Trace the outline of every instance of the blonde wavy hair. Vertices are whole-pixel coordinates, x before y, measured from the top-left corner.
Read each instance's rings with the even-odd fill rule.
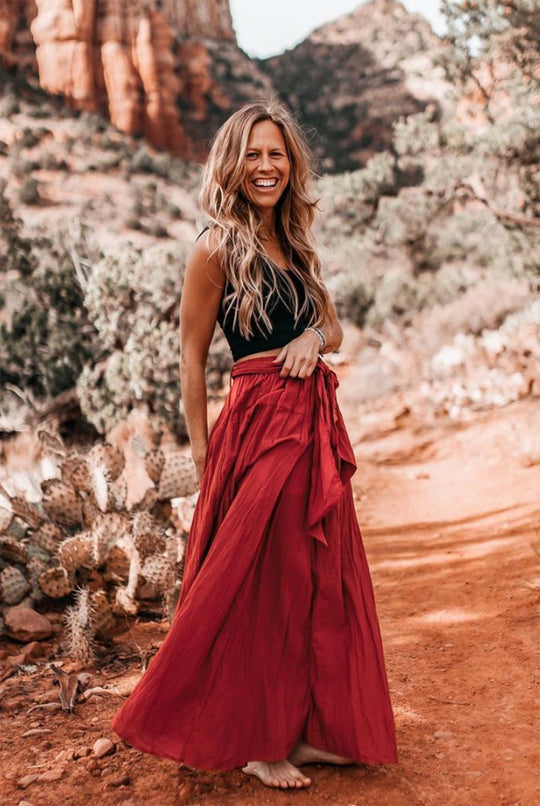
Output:
[[[290,269],[302,280],[305,290],[305,299],[300,309],[298,294],[288,271],[279,273],[288,286],[294,306],[295,326],[300,316],[307,315],[309,324],[322,326],[330,314],[331,299],[322,281],[321,262],[315,250],[311,229],[319,199],[312,199],[308,191],[308,183],[315,175],[312,153],[303,130],[285,105],[274,98],[245,104],[230,116],[215,134],[203,172],[199,203],[209,218],[208,226],[216,235],[216,245],[211,254],[216,254],[232,289],[224,298],[225,315],[235,305],[234,322],[244,338],[251,338],[253,317],[259,318],[271,332],[272,324],[265,309],[264,288],[281,296],[277,274],[279,268],[266,252],[260,237],[263,223],[262,213],[244,194],[241,186],[246,174],[246,151],[251,128],[258,121],[271,120],[281,129],[290,165],[290,179],[275,208],[275,230]]]

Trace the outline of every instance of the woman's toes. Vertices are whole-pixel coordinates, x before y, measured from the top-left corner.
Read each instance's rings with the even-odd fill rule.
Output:
[[[250,762],[241,769],[245,772],[253,774],[260,778],[260,780],[268,786],[285,789],[292,788],[296,788],[307,785],[311,783],[310,779],[303,776],[299,769],[286,760],[278,762]]]

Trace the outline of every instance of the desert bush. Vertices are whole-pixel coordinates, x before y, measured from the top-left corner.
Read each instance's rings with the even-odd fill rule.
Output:
[[[403,324],[409,324],[416,313],[424,307],[426,298],[426,284],[424,279],[417,280],[408,272],[399,267],[395,267],[386,272],[380,279],[376,287],[372,305],[366,315],[366,323],[379,329],[384,323],[386,319],[400,319]]]
[[[324,217],[320,224],[323,236],[327,241],[336,236],[346,237],[354,233],[362,232],[369,225],[375,214],[379,199],[382,195],[392,193],[396,188],[395,159],[388,151],[374,156],[363,169],[332,175],[324,175],[317,180],[316,191],[322,195],[323,201]]]
[[[484,330],[496,330],[506,321],[510,321],[513,314],[521,309],[530,296],[530,290],[526,281],[507,277],[502,274],[495,275],[485,272],[480,277],[474,268],[461,267],[461,286],[451,288],[449,297],[445,297],[440,288],[434,290],[432,304],[424,309],[415,321],[415,326],[411,329],[408,337],[411,348],[417,355],[430,355],[449,343],[459,334],[481,335]],[[442,275],[446,274],[450,282],[456,267],[448,267],[432,274],[432,280],[438,285]],[[429,272],[422,279],[429,277]],[[448,298],[454,293],[454,298]]]
[[[137,317],[135,321],[135,329],[128,337],[122,348],[114,350],[102,364],[87,365],[78,378],[77,389],[82,412],[100,433],[104,433],[123,419],[134,408],[143,407],[152,418],[166,423],[180,436],[187,436],[180,414],[179,355],[177,326],[173,322],[162,321],[157,323],[150,318]]]
[[[82,129],[85,133],[86,141],[91,142],[92,136],[105,132],[110,127],[109,123],[100,113],[84,110],[77,113],[82,126]]]
[[[22,220],[14,214],[6,194],[6,181],[0,177],[0,261],[3,272],[7,275],[13,272],[25,278],[31,271],[31,262],[30,258],[31,248],[31,241],[22,234]]]
[[[49,128],[44,127],[34,128],[24,127],[17,133],[17,140],[21,147],[30,149],[39,144],[43,138],[51,133]]]
[[[134,154],[131,161],[131,167],[133,171],[147,173],[156,173],[154,159],[145,146],[141,146]]]
[[[373,285],[366,276],[362,276],[357,272],[351,270],[340,277],[334,297],[334,302],[339,316],[344,317],[355,324],[359,327],[363,327],[366,323],[366,319],[368,312],[374,301],[374,294]]]
[[[85,303],[90,319],[97,330],[106,358],[99,366],[87,366],[79,379],[77,387],[82,409],[86,417],[102,433],[125,416],[134,405],[144,405],[150,413],[166,418],[179,431],[179,423],[178,311],[184,266],[188,251],[188,244],[178,243],[167,248],[158,247],[142,250],[129,245],[115,253],[106,255],[95,265],[86,288]]]
[[[40,156],[40,165],[43,169],[55,171],[64,170],[68,170],[68,166],[66,162],[63,158],[58,157],[54,152],[47,151]]]
[[[21,107],[19,99],[16,94],[10,91],[6,91],[0,98],[0,117],[8,119],[18,114],[19,114]],[[0,80],[3,78],[0,75]]]
[[[49,236],[40,235],[26,242],[25,271],[23,278],[10,280],[4,292],[15,302],[10,318],[0,325],[0,389],[4,390],[6,384],[12,384],[23,390],[30,390],[36,399],[49,398],[74,386],[85,362],[97,356],[100,350],[95,331],[86,314],[83,291],[74,265],[73,254],[77,253],[81,259],[95,257],[97,249],[86,227],[82,225],[71,230],[58,231]]]
[[[448,262],[465,262],[471,265],[485,268],[490,267],[494,269],[505,268],[510,269],[516,258],[513,252],[513,242],[510,234],[489,209],[480,204],[470,203],[463,209],[441,219],[430,230],[430,240],[426,262],[432,269],[437,269]]]
[[[414,156],[423,154],[427,151],[431,152],[439,149],[441,145],[441,126],[439,121],[434,118],[433,110],[429,109],[402,119],[396,122],[394,126],[394,133],[393,144],[398,155],[405,155]]]
[[[433,193],[422,188],[406,188],[396,197],[384,197],[380,202],[376,221],[378,241],[390,247],[402,246],[406,248],[414,246],[417,250],[425,249],[425,240],[429,225],[443,209],[446,203],[446,199],[442,193]]]
[[[95,264],[87,285],[85,295],[85,306],[94,325],[98,330],[103,348],[108,351],[123,347],[141,319],[156,323],[166,317],[172,322],[176,316],[176,310],[180,297],[185,262],[187,258],[189,245],[180,241],[166,247],[158,246],[142,249],[125,243],[115,252],[110,252]]]
[[[39,183],[34,177],[28,177],[23,182],[19,190],[19,200],[23,203],[29,205],[38,205],[41,199],[39,189]]]
[[[96,263],[88,280],[84,301],[90,320],[98,332],[103,353],[101,362],[87,365],[78,379],[77,388],[82,410],[88,419],[103,434],[136,407],[143,407],[151,417],[167,422],[179,436],[187,436],[180,406],[179,353],[179,306],[185,263],[191,248],[189,243],[178,242],[166,246],[157,245],[142,250],[129,243],[114,253],[109,253]],[[230,352],[217,331],[210,348],[207,367],[211,389],[221,387],[223,376],[231,367]]]

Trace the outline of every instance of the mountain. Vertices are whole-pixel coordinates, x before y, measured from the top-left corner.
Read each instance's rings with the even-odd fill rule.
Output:
[[[442,69],[434,64],[444,46],[427,21],[420,14],[410,14],[398,0],[370,0],[349,13],[314,30],[303,42],[279,55],[256,61],[270,77],[275,88],[297,115],[308,130],[316,129],[316,137],[312,144],[321,161],[322,170],[334,172],[363,166],[374,153],[384,149],[392,141],[392,124],[402,116],[421,111],[429,104],[444,105],[448,86]]]
[[[0,8],[0,62],[37,77],[42,88],[52,94],[61,94],[69,105],[82,110],[103,112],[121,132],[144,135],[152,144],[191,161],[203,162],[213,135],[227,116],[244,102],[277,92],[291,107],[305,127],[314,131],[313,145],[324,171],[336,172],[361,166],[376,152],[384,149],[391,141],[393,123],[402,116],[422,110],[429,104],[441,105],[448,87],[435,61],[443,46],[425,18],[409,13],[398,0],[370,0],[348,14],[314,30],[299,46],[267,59],[251,59],[238,47],[227,0],[68,0],[4,0]]]

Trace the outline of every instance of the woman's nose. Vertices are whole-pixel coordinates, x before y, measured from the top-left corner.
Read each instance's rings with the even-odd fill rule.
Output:
[[[259,168],[261,170],[265,170],[269,167],[271,167],[271,163],[270,159],[268,155],[262,154],[260,159]]]

